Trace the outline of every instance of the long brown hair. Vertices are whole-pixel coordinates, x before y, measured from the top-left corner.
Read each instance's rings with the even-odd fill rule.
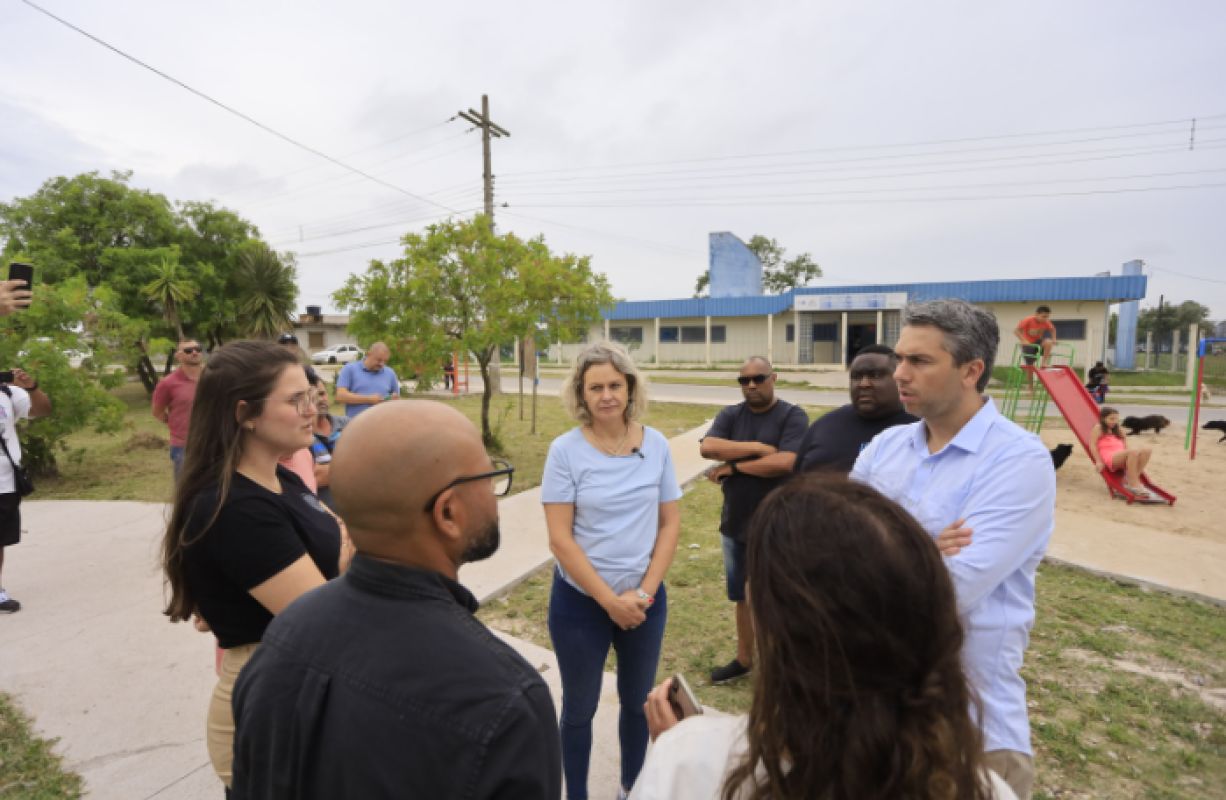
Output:
[[[203,534],[215,521],[228,495],[232,478],[243,452],[245,422],[261,415],[266,399],[287,367],[300,365],[296,355],[284,346],[262,341],[237,341],[226,345],[212,353],[199,378],[190,420],[184,460],[180,476],[175,486],[173,507],[162,544],[162,561],[165,583],[170,587],[170,598],[164,612],[174,622],[187,620],[196,609],[196,600],[187,583],[184,560],[188,523],[192,516],[198,495],[216,486],[217,501],[206,524],[200,528],[198,536]],[[238,409],[240,400],[247,403],[240,418]]]
[[[1100,408],[1099,417],[1099,427],[1103,435],[1112,435],[1123,440],[1121,433],[1121,427],[1118,421],[1116,425],[1108,427],[1106,419],[1113,414],[1118,415],[1118,411],[1114,408],[1104,406]]]
[[[868,486],[823,474],[802,475],[772,493],[758,509],[748,533],[747,572],[757,654],[753,700],[747,723],[748,753],[730,770],[723,789],[723,800],[798,798],[826,800],[986,800],[990,795],[981,766],[982,740],[970,716],[972,696],[960,659],[963,638],[953,586],[933,540],[906,511]]]

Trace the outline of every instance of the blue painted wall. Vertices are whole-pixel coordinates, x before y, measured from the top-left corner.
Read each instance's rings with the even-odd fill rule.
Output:
[[[1130,300],[1119,304],[1117,330],[1115,344],[1115,366],[1120,369],[1135,369],[1136,336],[1139,313],[1139,300]],[[1142,275],[1143,262],[1138,260],[1123,263],[1122,274],[1126,276],[1133,275]]]
[[[715,298],[758,296],[762,294],[762,266],[758,259],[737,236],[728,232],[709,233],[709,296]]]

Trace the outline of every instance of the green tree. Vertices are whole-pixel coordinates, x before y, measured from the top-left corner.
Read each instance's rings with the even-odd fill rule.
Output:
[[[233,212],[204,202],[187,202],[179,205],[178,214],[181,225],[181,259],[199,288],[199,294],[187,309],[183,309],[183,324],[210,347],[220,346],[225,341],[241,335],[237,305],[240,296],[237,281],[239,255],[247,244],[261,239],[257,227]]]
[[[1202,336],[1212,336],[1213,325],[1208,320],[1210,309],[1196,301],[1188,300],[1178,304],[1164,304],[1160,309],[1156,307],[1143,309],[1138,316],[1137,333],[1137,343],[1145,342],[1148,333],[1153,332],[1155,339],[1159,342],[1168,342],[1173,331],[1179,330],[1181,337],[1186,336],[1187,329],[1193,324],[1198,325]]]
[[[822,270],[809,253],[803,253],[789,259],[786,255],[787,251],[775,239],[756,234],[745,244],[747,248],[755,254],[763,268],[762,284],[765,293],[776,294],[807,285],[822,275]],[[709,292],[709,271],[704,271],[696,280],[693,297],[706,297]]]
[[[163,316],[174,329],[179,341],[185,339],[179,312],[181,308],[198,294],[198,289],[178,260],[178,249],[176,245],[172,254],[163,256],[156,267],[154,279],[142,287],[142,293],[150,300],[161,307]]]
[[[291,326],[297,297],[296,270],[292,257],[279,255],[262,242],[251,241],[241,247],[238,257],[238,269],[234,279],[240,296],[237,307],[242,323],[242,333],[255,338],[271,338]]]
[[[69,452],[65,442],[69,434],[88,427],[100,432],[117,432],[122,424],[123,406],[108,390],[124,382],[126,373],[109,367],[131,357],[132,342],[143,338],[142,322],[132,320],[118,310],[118,296],[107,287],[90,288],[83,276],[75,276],[54,285],[37,284],[34,301],[29,309],[0,319],[0,364],[6,369],[19,366],[32,374],[53,402],[52,415],[22,424],[21,436],[27,465],[37,474],[55,474],[58,455]],[[70,354],[85,356],[79,367],[72,367]]]
[[[488,421],[492,393],[491,364],[500,344],[534,333],[541,325],[555,338],[569,338],[585,330],[613,300],[605,276],[592,271],[588,257],[552,254],[542,238],[525,242],[512,234],[495,235],[482,215],[466,221],[451,220],[429,226],[424,234],[412,233],[403,236],[404,257],[388,262],[373,260],[365,274],[352,276],[333,297],[339,308],[351,311],[350,328],[362,341],[386,340],[398,361],[425,380],[435,375],[447,354],[458,347],[471,353],[479,365],[484,387],[482,399],[482,436],[487,446],[497,450],[498,444]]]

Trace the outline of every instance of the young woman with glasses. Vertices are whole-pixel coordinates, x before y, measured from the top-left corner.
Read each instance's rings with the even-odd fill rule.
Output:
[[[279,459],[310,445],[315,408],[305,369],[288,349],[267,342],[239,341],[216,350],[202,372],[192,412],[182,474],[176,486],[174,504],[162,545],[163,567],[171,597],[165,611],[172,621],[184,621],[196,615],[216,636],[224,652],[207,719],[207,745],[214,768],[227,787],[230,783],[234,729],[230,701],[234,680],[259,643],[270,620],[303,593],[340,574],[352,553],[334,516],[324,508],[298,476],[278,464]]]
[[[663,582],[674,555],[679,533],[678,499],[681,495],[665,436],[637,421],[647,405],[644,386],[634,362],[622,346],[604,341],[583,349],[563,385],[563,402],[580,426],[554,440],[549,450],[541,488],[551,549],[558,563],[552,588],[548,623],[562,678],[561,749],[568,799],[586,798],[594,716],[600,695],[604,665],[610,646],[616,651],[620,706],[621,785],[626,793],[640,771],[647,745],[647,729],[642,706],[655,677],[667,614],[667,596]]]

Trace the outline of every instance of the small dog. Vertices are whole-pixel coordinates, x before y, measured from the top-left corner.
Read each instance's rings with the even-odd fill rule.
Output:
[[[1210,430],[1215,430],[1222,433],[1222,438],[1218,440],[1218,444],[1226,440],[1226,420],[1217,420],[1213,421],[1209,421],[1203,425],[1203,429]]]
[[[1128,435],[1135,436],[1144,431],[1148,430],[1152,430],[1157,434],[1170,425],[1170,420],[1164,416],[1160,415],[1147,415],[1149,416],[1139,417],[1129,416],[1124,418],[1121,424],[1127,431]]]
[[[1058,470],[1070,456],[1075,448],[1070,444],[1059,444],[1049,451],[1053,462],[1054,469]]]

